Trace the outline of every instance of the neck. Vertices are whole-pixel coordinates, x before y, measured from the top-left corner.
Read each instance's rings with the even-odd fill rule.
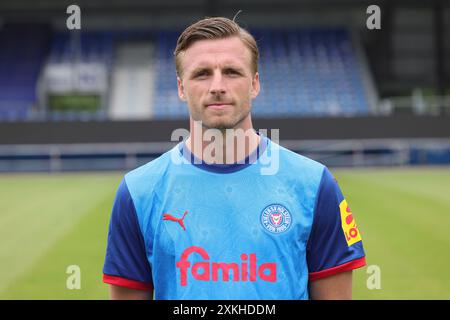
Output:
[[[244,125],[229,129],[221,129],[207,128],[201,125],[201,123],[191,119],[190,124],[190,136],[186,141],[186,145],[192,154],[197,158],[209,164],[228,164],[239,163],[249,156],[258,146],[260,142],[260,137],[254,130],[249,116],[248,122]]]

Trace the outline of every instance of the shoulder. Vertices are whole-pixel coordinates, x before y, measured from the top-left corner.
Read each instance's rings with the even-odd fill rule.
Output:
[[[126,173],[124,177],[128,187],[134,189],[154,184],[165,175],[171,163],[172,155],[177,147],[174,147],[157,158],[143,165],[138,167],[133,170]]]
[[[301,179],[305,179],[317,181],[319,184],[326,169],[326,166],[319,162],[297,153],[286,148],[272,141],[271,142],[271,149],[270,151],[275,154],[270,155],[275,158],[278,153],[280,164],[280,171],[296,175]]]
[[[178,148],[176,145],[175,147],[153,160],[125,174],[124,179],[129,192],[137,207],[143,198],[148,199],[151,197],[154,191],[170,170],[172,159],[176,154]]]

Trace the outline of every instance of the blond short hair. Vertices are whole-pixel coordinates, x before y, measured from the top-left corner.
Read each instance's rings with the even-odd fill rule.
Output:
[[[250,51],[251,55],[251,68],[254,75],[258,70],[259,52],[256,41],[252,35],[246,30],[240,27],[235,21],[222,17],[214,17],[212,18],[205,18],[187,27],[178,38],[176,47],[174,51],[176,71],[178,76],[181,76],[182,72],[180,57],[180,53],[188,49],[196,41],[204,40],[221,39],[236,36],[239,38]]]

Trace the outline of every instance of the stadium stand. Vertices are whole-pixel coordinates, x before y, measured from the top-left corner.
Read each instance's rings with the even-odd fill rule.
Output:
[[[67,5],[60,1],[49,1],[36,5],[30,0],[17,1],[3,0],[0,6],[0,172],[25,171],[128,170],[146,162],[172,147],[175,141],[168,141],[175,129],[189,127],[187,106],[178,99],[173,52],[177,38],[185,26],[206,15],[233,17],[242,9],[237,21],[255,35],[261,52],[259,69],[262,86],[260,94],[253,103],[254,126],[258,129],[280,128],[281,145],[331,166],[389,166],[437,164],[449,163],[450,137],[449,116],[450,112],[449,69],[450,9],[447,2],[387,1],[381,4],[383,28],[373,30],[367,27],[367,3],[359,1],[289,0],[279,2],[246,0],[235,1],[117,0],[114,5],[86,0],[78,1],[83,13],[81,31],[67,29],[65,16]],[[52,81],[45,77],[49,65],[54,77]]]
[[[112,74],[111,96],[110,100],[109,117],[112,120],[142,120],[151,118],[153,95],[154,91],[153,87],[155,74],[154,70],[153,53],[153,44],[150,42],[126,42],[117,46],[114,66]]]
[[[260,69],[262,88],[261,93],[254,103],[254,115],[258,117],[285,116],[323,116],[346,115],[364,115],[370,112],[367,95],[372,94],[364,90],[364,80],[362,76],[364,65],[358,60],[350,33],[344,28],[313,29],[273,30],[252,30],[258,42],[261,57],[260,64]],[[156,91],[154,103],[154,115],[156,119],[173,118],[182,118],[188,116],[185,104],[179,101],[174,77],[173,52],[178,34],[174,32],[163,32],[158,35],[156,63],[157,76]]]
[[[113,59],[113,36],[112,32],[90,32],[86,33],[80,33],[79,46],[80,60],[87,62],[103,62],[110,68],[112,67]],[[68,32],[60,33],[55,34],[52,39],[49,63],[60,63],[69,62],[76,58],[77,50],[77,42],[73,40]]]
[[[106,113],[106,99],[109,89],[109,78],[114,66],[114,40],[113,33],[109,31],[72,33],[62,32],[55,33],[52,39],[50,53],[46,64],[42,71],[41,81],[39,85],[39,103],[41,114],[45,115],[44,119],[51,120],[108,120]],[[88,107],[77,106],[77,101],[82,99],[83,95],[92,98],[92,106]],[[61,100],[59,108],[50,107],[49,97],[56,97]],[[73,98],[65,100],[65,96],[73,96]]]
[[[0,31],[0,121],[18,121],[27,119],[28,115],[31,111],[36,101],[36,84],[44,61],[47,55],[50,37],[50,29],[48,25],[42,24],[5,24]],[[26,43],[26,47],[24,51],[24,43]],[[21,38],[21,42],[16,40]]]
[[[76,36],[65,33],[55,33],[52,38],[50,52],[45,68],[41,68],[48,42],[48,30],[42,29],[42,35],[31,38],[33,49],[19,56],[17,45],[13,40],[20,32],[24,33],[28,29],[9,27],[3,30],[1,43],[6,43],[8,50],[2,51],[2,64],[14,68],[15,72],[2,72],[0,86],[2,90],[0,115],[2,119],[34,119],[26,114],[31,104],[38,103],[46,118],[56,120],[78,120],[85,117],[97,120],[153,119],[187,119],[188,113],[186,105],[178,99],[173,58],[173,51],[180,31],[157,31],[152,35],[148,32],[116,32],[112,31],[84,32]],[[346,28],[315,28],[306,29],[275,29],[251,30],[255,35],[261,52],[260,69],[262,88],[260,95],[254,102],[254,116],[262,118],[267,117],[365,115],[371,112],[370,96],[376,93],[366,90],[364,73],[368,73],[367,68],[356,53],[354,40]],[[88,114],[82,111],[48,112],[48,102],[46,98],[38,100],[35,93],[37,77],[40,71],[53,67],[69,65],[75,61],[90,66],[97,66],[99,70],[106,70],[105,90],[99,90],[102,107],[100,112]],[[80,79],[88,85],[88,81],[98,81],[86,75]],[[46,81],[61,86],[64,81],[51,79]],[[51,90],[45,86],[42,96],[47,97]]]
[[[261,94],[255,101],[255,115],[266,116],[271,116],[275,114],[287,116],[314,116],[367,114],[369,111],[362,76],[362,63],[357,59],[351,37],[347,30],[339,28],[319,29],[310,29],[257,32],[261,49],[261,68],[262,90]]]
[[[171,31],[159,31],[156,37],[155,71],[157,75],[156,79],[155,88],[156,92],[154,96],[153,104],[154,108],[154,119],[165,119],[188,118],[188,111],[186,106],[178,97],[173,53],[179,32]]]

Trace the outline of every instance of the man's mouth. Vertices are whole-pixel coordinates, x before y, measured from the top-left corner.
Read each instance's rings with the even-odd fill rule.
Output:
[[[213,103],[211,104],[207,104],[206,107],[211,109],[220,110],[224,109],[233,105],[229,103]]]

